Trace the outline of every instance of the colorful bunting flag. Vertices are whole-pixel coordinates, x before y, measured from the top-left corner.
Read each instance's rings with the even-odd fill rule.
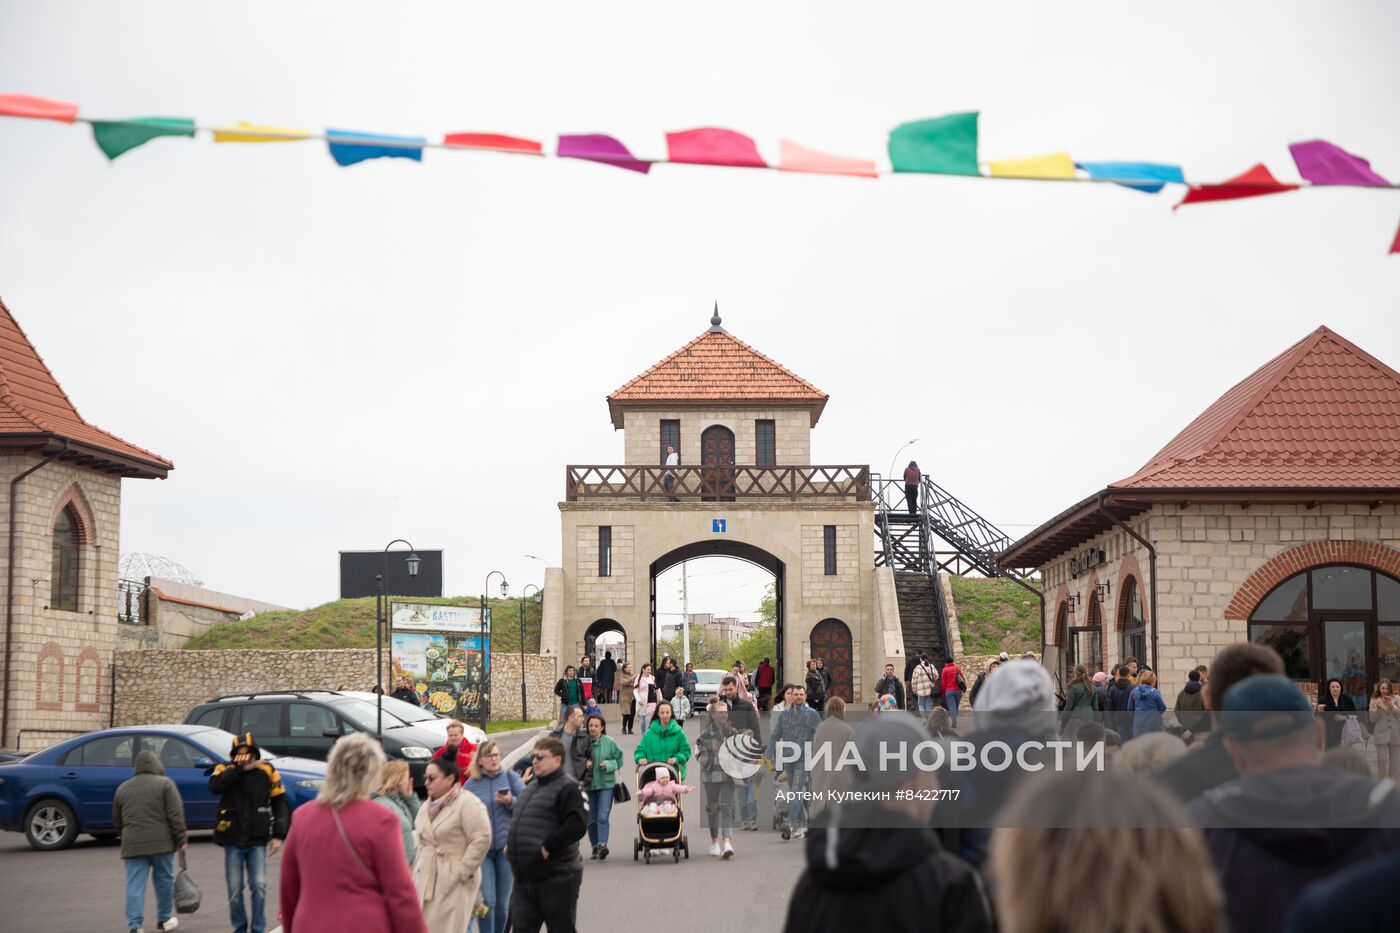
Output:
[[[1289,148],[1301,176],[1310,183],[1319,185],[1388,186],[1389,182],[1371,169],[1368,161],[1350,153],[1331,143],[1320,139],[1301,143],[1290,144]]]
[[[164,117],[141,117],[123,121],[92,121],[92,129],[94,140],[110,161],[155,138],[169,136],[194,138],[196,125],[192,119]]]
[[[1092,179],[1110,180],[1127,187],[1149,193],[1159,193],[1167,182],[1184,184],[1185,180],[1182,168],[1178,165],[1141,162],[1076,162],[1077,167],[1087,172]],[[1137,179],[1160,179],[1159,182],[1137,183]]]
[[[558,137],[557,155],[562,158],[575,158],[601,162],[641,173],[648,173],[651,166],[650,162],[637,160],[619,140],[605,134],[573,134]]]
[[[1186,204],[1245,198],[1274,194],[1296,189],[1300,185],[1279,183],[1264,165],[1260,162],[1245,172],[1222,183],[1191,186],[1183,200],[1173,207],[1173,211]]]
[[[326,132],[330,154],[338,165],[347,166],[374,158],[405,158],[422,162],[422,146],[428,141],[423,137],[408,137],[329,129]]]
[[[213,129],[213,142],[218,143],[246,143],[289,142],[304,140],[311,135],[309,131],[305,130],[255,124],[240,120],[234,127],[217,127]]]
[[[0,94],[0,115],[36,119],[45,119],[68,123],[74,123],[78,112],[78,104],[21,94]]]
[[[1400,227],[1397,227],[1395,238],[1389,251],[1390,255],[1400,254]]]
[[[1024,157],[989,162],[990,174],[995,177],[1011,177],[1041,179],[1072,179],[1076,177],[1074,164],[1066,151],[1038,156]]]
[[[978,175],[978,112],[967,112],[902,124],[890,132],[888,143],[889,155],[894,172],[914,172],[965,175]]]
[[[444,135],[443,145],[449,148],[471,148],[543,156],[543,147],[540,142],[502,134],[462,132]]]
[[[875,161],[832,155],[804,147],[790,140],[782,139],[780,143],[780,170],[785,171],[858,176],[862,177],[877,178],[878,173]]]
[[[741,133],[721,128],[701,128],[687,131],[667,133],[668,161],[675,163],[704,164],[729,166],[767,168],[767,164],[760,155],[753,139]]]

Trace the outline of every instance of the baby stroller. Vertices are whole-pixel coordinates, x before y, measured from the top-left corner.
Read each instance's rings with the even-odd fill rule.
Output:
[[[669,852],[675,862],[679,862],[683,852],[685,859],[689,858],[689,846],[684,831],[684,820],[679,804],[674,815],[644,815],[640,797],[640,790],[657,777],[658,769],[668,769],[672,782],[680,782],[680,777],[677,769],[663,762],[654,762],[643,766],[637,770],[636,784],[638,791],[638,830],[634,848],[634,861],[644,858],[649,865],[654,853],[663,855]]]

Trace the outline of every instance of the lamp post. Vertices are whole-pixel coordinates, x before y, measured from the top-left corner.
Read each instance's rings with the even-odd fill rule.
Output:
[[[503,572],[494,569],[485,578],[481,603],[483,630],[483,671],[487,678],[487,688],[486,692],[489,698],[489,661],[490,639],[489,610],[486,593],[489,592],[491,578],[497,575],[501,576],[500,590],[502,598],[508,597],[509,585]],[[480,725],[484,733],[487,726],[487,704],[483,703],[481,707]]]
[[[887,480],[892,478],[896,462],[902,452],[910,446],[918,442],[919,438],[915,438],[908,441],[898,449],[891,461],[889,472],[886,477]]]
[[[389,571],[389,550],[396,544],[402,543],[408,546],[410,552],[406,560],[409,577],[416,577],[421,561],[412,544],[403,539],[396,539],[384,547],[384,573],[377,576],[378,592],[376,624],[376,684],[375,688],[377,713],[376,728],[376,737],[382,740],[383,652],[386,601]]]
[[[522,721],[529,721],[527,705],[527,684],[525,668],[525,617],[526,613],[525,604],[528,591],[533,588],[535,592],[535,598],[538,603],[542,600],[542,590],[534,584],[527,584],[522,590],[520,598],[519,629],[520,655],[520,664],[521,668],[520,679]]]

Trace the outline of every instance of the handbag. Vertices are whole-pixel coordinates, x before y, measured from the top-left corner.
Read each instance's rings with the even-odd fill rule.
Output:
[[[632,795],[625,782],[620,779],[614,784],[614,802],[626,802],[630,800]]]
[[[178,854],[178,871],[175,878],[173,898],[176,911],[181,914],[191,914],[197,911],[201,904],[201,893],[199,887],[187,870],[186,853],[182,848]]]

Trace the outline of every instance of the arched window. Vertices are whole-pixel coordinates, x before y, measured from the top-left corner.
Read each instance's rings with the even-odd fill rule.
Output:
[[[1087,613],[1087,623],[1082,626],[1073,626],[1068,629],[1068,641],[1063,652],[1062,684],[1067,684],[1075,666],[1082,664],[1092,673],[1103,669],[1103,628],[1101,603],[1096,590],[1091,592]]]
[[[50,608],[78,611],[79,582],[80,572],[79,525],[77,517],[70,506],[62,510],[55,521],[53,529]]]
[[[1248,618],[1249,640],[1272,647],[1283,659],[1288,677],[1320,686],[1333,677],[1341,679],[1344,691],[1360,709],[1366,709],[1378,679],[1400,680],[1400,581],[1366,567],[1336,564],[1315,566],[1283,580],[1259,602]]]
[[[1141,593],[1136,577],[1128,576],[1125,581],[1121,595],[1118,624],[1120,635],[1120,657],[1124,659],[1131,657],[1139,659],[1140,665],[1147,662],[1146,630]]]

